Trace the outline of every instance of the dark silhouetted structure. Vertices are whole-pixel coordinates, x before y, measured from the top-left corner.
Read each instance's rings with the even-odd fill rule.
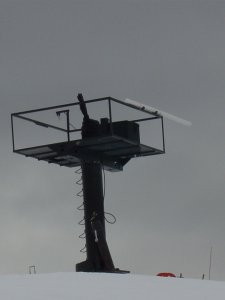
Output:
[[[13,147],[14,152],[30,157],[67,167],[74,167],[81,166],[82,172],[84,213],[86,244],[86,260],[76,265],[76,271],[99,272],[126,272],[115,268],[106,240],[104,202],[102,172],[102,168],[111,171],[121,171],[126,163],[133,157],[155,155],[165,153],[163,121],[163,117],[154,113],[145,113],[147,117],[131,120],[113,121],[111,103],[116,103],[125,108],[137,109],[117,99],[109,97],[84,101],[82,94],[78,94],[78,102],[62,105],[15,113],[11,115]],[[66,141],[23,148],[16,149],[15,145],[14,120],[15,118],[30,122],[38,126],[57,130],[66,133],[67,138]],[[145,145],[140,142],[139,124],[143,122],[157,119],[161,120],[162,149],[159,149]],[[62,113],[66,115],[66,128],[57,126],[50,122],[46,122],[29,116],[36,114],[54,110],[59,117]],[[103,101],[107,103],[108,111],[108,116],[98,120],[90,118],[86,107],[90,104],[100,103]],[[72,111],[67,108],[79,107],[83,115],[83,119],[82,126],[77,129],[71,128],[70,119],[70,115]],[[81,133],[81,139],[72,139],[71,134]]]

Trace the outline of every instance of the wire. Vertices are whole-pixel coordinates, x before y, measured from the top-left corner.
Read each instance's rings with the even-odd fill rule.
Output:
[[[81,187],[83,185],[82,176],[82,170],[80,166],[75,172],[76,175],[77,173],[80,177],[79,179],[75,181],[75,185],[76,184]],[[82,202],[77,208],[78,211],[84,211],[84,203]],[[80,191],[75,195],[78,197],[83,198],[83,186]],[[86,237],[85,229],[78,237],[81,239],[85,239]],[[78,224],[84,226],[85,224],[85,217],[78,222]],[[86,243],[85,246],[81,249],[80,250],[81,253],[86,253]]]
[[[73,129],[77,129],[73,124],[69,122],[69,124],[72,128],[73,126]]]
[[[105,174],[105,170],[103,165],[101,165],[102,169],[103,177],[103,202],[105,198],[105,191],[106,187],[105,189],[106,185]]]
[[[104,214],[105,221],[110,224],[115,224],[117,220],[115,216],[116,215],[114,215],[111,213],[105,211]],[[102,165],[103,181],[103,202],[105,199],[106,183],[105,174],[105,170],[103,165]],[[113,219],[111,220],[105,216],[109,216]]]
[[[79,179],[75,181],[75,184],[81,187],[81,190],[75,195],[78,197],[83,198],[83,186],[82,173],[82,169],[81,167],[75,171],[75,174],[77,174],[81,177]],[[104,218],[107,223],[111,224],[115,224],[117,220],[115,216],[111,213],[108,212],[104,212]],[[105,170],[103,165],[101,165],[102,169],[103,179],[103,203],[105,199],[106,189],[106,181]],[[84,203],[82,200],[82,202],[77,208],[77,210],[82,211],[84,211]],[[85,229],[79,236],[80,239],[85,239],[86,237]],[[78,224],[84,226],[85,224],[85,217],[78,222]],[[81,249],[80,250],[81,253],[86,253],[86,243],[85,246]]]
[[[115,216],[116,215],[111,214],[113,213],[105,212],[105,217],[105,221],[110,224],[115,224],[117,220]],[[109,218],[106,218],[106,215],[110,216],[112,219],[112,220],[111,222]]]
[[[86,253],[87,252],[86,247],[86,243],[85,246],[81,249],[80,250],[81,253]]]

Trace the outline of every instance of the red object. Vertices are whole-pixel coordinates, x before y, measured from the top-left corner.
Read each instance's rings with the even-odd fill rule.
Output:
[[[172,273],[158,273],[157,276],[166,277],[175,277],[177,276]]]

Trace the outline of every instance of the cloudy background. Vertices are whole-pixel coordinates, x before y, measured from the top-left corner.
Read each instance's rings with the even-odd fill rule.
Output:
[[[194,125],[190,128],[165,120],[166,154],[132,160],[121,173],[106,173],[106,189],[105,208],[117,217],[116,225],[107,226],[108,241],[115,265],[135,273],[152,274],[168,271],[188,277],[201,278],[203,273],[208,276],[210,248],[213,249],[211,279],[225,280],[225,86],[225,1],[176,0],[124,1],[53,1],[0,0],[0,145],[0,274],[27,273],[29,265],[35,265],[38,272],[74,271],[75,264],[86,258],[78,251],[84,244],[77,237],[83,230],[77,224],[83,215],[75,209],[80,203],[80,199],[75,196],[79,189],[75,182],[79,177],[72,169],[62,168],[12,153],[10,114],[19,111],[72,102],[78,92],[82,92],[86,99],[109,96],[123,99],[127,97],[141,101],[191,121]]]

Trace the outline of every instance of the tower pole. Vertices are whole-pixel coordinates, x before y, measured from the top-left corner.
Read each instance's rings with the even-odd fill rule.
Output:
[[[86,261],[80,263],[76,265],[76,270],[79,271],[98,272],[105,271],[114,271],[114,267],[106,241],[105,226],[104,203],[102,171],[102,166],[100,161],[86,160],[82,159],[81,162],[82,174],[83,188],[84,218],[85,222],[86,252],[87,256]],[[82,94],[78,94],[78,99],[80,102],[80,107],[83,114],[84,115],[82,127],[82,139],[98,137],[100,135],[101,131],[100,125],[98,121],[89,118],[84,100]]]
[[[84,203],[85,234],[86,236],[86,246],[88,266],[90,269],[90,271],[104,271],[104,264],[101,257],[98,246],[97,241],[97,233],[93,231],[92,224],[92,220],[94,219],[99,221],[103,230],[104,238],[105,236],[105,231],[104,208],[103,190],[102,179],[102,168],[100,163],[96,162],[82,162],[81,166],[82,168],[83,191]]]

